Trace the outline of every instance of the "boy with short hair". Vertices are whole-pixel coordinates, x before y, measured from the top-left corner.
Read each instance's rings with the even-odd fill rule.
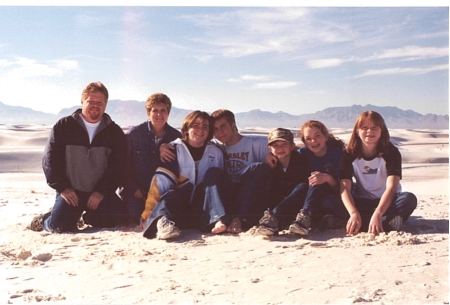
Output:
[[[308,181],[309,171],[306,158],[297,151],[295,146],[293,134],[290,130],[282,128],[276,128],[269,133],[268,138],[268,146],[271,152],[277,159],[273,174],[270,202],[274,204],[267,209],[264,213],[255,232],[255,235],[270,236],[278,234],[278,230],[287,227],[288,223],[292,223],[289,229],[291,233],[299,234],[295,228],[299,225],[303,225],[297,214],[302,207],[308,190]]]

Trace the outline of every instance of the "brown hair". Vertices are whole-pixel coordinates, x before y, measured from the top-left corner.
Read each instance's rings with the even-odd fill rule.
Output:
[[[356,156],[358,158],[362,158],[362,141],[358,135],[358,131],[362,126],[365,120],[369,119],[373,121],[374,125],[379,126],[381,130],[381,136],[377,144],[377,156],[381,156],[386,150],[388,146],[390,139],[390,135],[384,120],[382,116],[378,113],[374,111],[365,111],[359,115],[355,123],[347,148],[346,148],[349,153]]]
[[[206,140],[207,141],[211,140],[213,136],[213,129],[211,116],[206,112],[198,110],[196,110],[187,115],[182,124],[181,127],[182,140],[187,142],[188,136],[188,132],[189,130],[192,126],[194,122],[198,119],[206,120],[209,124],[208,136]]]
[[[333,135],[333,134],[329,133],[327,128],[326,127],[322,122],[314,120],[309,120],[303,124],[300,130],[301,140],[305,143],[306,143],[304,135],[304,129],[309,127],[310,128],[315,127],[319,129],[325,137],[327,146],[332,147],[337,147],[341,149],[345,148],[345,143],[341,140]]]
[[[165,105],[168,112],[170,115],[170,112],[172,104],[170,98],[166,95],[162,93],[154,93],[148,97],[145,104],[145,105],[146,110],[148,115],[155,104],[163,104]]]
[[[105,97],[105,105],[108,101],[109,96],[107,88],[104,85],[104,84],[99,81],[95,82],[92,82],[85,87],[82,92],[81,101],[82,104],[88,97],[89,93],[94,92],[102,92]]]
[[[225,109],[221,109],[214,111],[211,115],[211,116],[214,122],[215,121],[224,118],[225,118],[228,123],[231,124],[236,124],[235,117],[233,113],[233,112],[230,111]]]

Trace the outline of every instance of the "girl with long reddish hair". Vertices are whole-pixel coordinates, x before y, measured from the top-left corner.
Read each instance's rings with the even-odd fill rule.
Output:
[[[380,114],[374,111],[364,111],[356,120],[348,145],[344,151],[341,164],[340,176],[340,188],[342,200],[350,216],[346,226],[347,234],[354,235],[361,230],[377,235],[381,232],[394,230],[398,231],[400,227],[409,217],[417,206],[417,199],[414,194],[407,192],[402,192],[400,181],[402,177],[402,164],[400,151],[390,142],[390,135],[384,120]],[[354,177],[354,188],[352,181]]]

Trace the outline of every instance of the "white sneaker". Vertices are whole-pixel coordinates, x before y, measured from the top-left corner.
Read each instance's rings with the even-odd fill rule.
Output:
[[[178,227],[176,227],[174,222],[169,220],[165,215],[158,220],[157,225],[157,239],[164,240],[165,240],[177,237],[180,235],[180,231]]]

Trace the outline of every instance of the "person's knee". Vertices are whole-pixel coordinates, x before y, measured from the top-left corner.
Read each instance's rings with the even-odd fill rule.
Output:
[[[412,193],[408,192],[404,192],[403,194],[405,198],[406,199],[404,199],[408,207],[412,210],[416,209],[417,205],[417,200],[418,202],[416,195]]]
[[[205,180],[218,179],[216,178],[221,177],[224,171],[220,168],[216,167],[209,167],[205,173]]]

